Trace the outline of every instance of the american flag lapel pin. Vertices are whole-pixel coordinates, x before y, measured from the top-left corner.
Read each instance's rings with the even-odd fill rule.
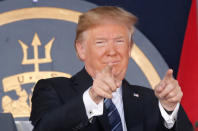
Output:
[[[138,98],[139,96],[139,94],[137,93],[133,93],[133,96]]]

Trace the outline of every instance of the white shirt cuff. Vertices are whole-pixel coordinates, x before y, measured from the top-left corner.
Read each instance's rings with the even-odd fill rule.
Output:
[[[177,116],[180,104],[180,103],[177,104],[173,112],[169,115],[162,106],[160,102],[159,101],[159,106],[161,114],[164,120],[164,125],[167,129],[171,129],[174,125],[176,120],[177,120]]]
[[[83,94],[83,101],[85,106],[86,112],[88,119],[90,119],[94,116],[98,116],[103,114],[103,101],[105,100],[103,100],[98,104],[97,104],[94,102],[89,94],[89,90],[90,88],[86,90]]]

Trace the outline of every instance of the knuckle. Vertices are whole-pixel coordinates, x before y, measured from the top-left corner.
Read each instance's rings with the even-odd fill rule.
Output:
[[[173,102],[176,102],[177,100],[178,99],[174,97],[174,98],[169,99]]]
[[[181,99],[183,96],[183,92],[182,92],[177,96]]]
[[[100,93],[97,89],[93,89],[93,93],[95,93],[95,95],[100,95]]]
[[[163,94],[158,94],[159,98],[163,98]]]
[[[98,86],[100,85],[96,84],[92,87],[93,91],[98,91],[96,90],[100,87]]]
[[[109,94],[105,94],[105,97],[107,98],[111,98],[113,97]]]
[[[178,81],[175,82],[175,87],[177,87],[177,89],[180,89],[180,85],[179,87]]]
[[[99,83],[99,79],[95,79],[93,83],[94,88],[96,84],[97,86]]]
[[[97,87],[93,86],[90,88],[92,89],[90,90],[95,92],[96,89],[95,88]]]
[[[117,88],[114,86],[112,88],[113,91],[116,91]]]
[[[176,93],[173,92],[169,93],[170,98],[171,97],[174,97],[176,95],[174,94]]]
[[[101,94],[100,96],[102,96],[103,98],[107,98],[109,97],[105,94]]]
[[[110,97],[106,94],[103,94],[104,99],[105,98],[109,98]]]

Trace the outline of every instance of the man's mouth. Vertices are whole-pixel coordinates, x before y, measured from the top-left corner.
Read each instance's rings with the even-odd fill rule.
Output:
[[[105,62],[105,64],[111,66],[116,65],[120,63],[120,61],[107,61],[109,62]]]

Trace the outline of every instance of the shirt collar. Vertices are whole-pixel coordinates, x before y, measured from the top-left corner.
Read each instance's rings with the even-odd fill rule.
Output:
[[[118,87],[116,91],[112,93],[113,97],[113,98],[118,96],[121,97],[122,97],[122,87],[119,88]]]

